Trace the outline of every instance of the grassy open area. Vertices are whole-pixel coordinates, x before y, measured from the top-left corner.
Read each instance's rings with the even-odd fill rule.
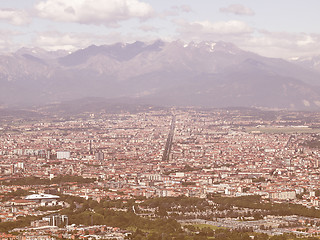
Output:
[[[320,129],[318,128],[300,127],[287,126],[285,127],[272,126],[270,127],[249,127],[245,129],[246,132],[251,133],[256,133],[254,132],[261,133],[268,133],[272,134],[273,133],[285,133],[289,134],[296,133],[320,133]]]
[[[192,224],[192,226],[193,226],[200,229],[201,230],[204,228],[209,228],[213,230],[219,229],[223,229],[223,227],[220,227],[208,224]]]

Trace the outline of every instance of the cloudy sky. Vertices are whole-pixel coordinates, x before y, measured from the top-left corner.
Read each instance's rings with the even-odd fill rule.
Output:
[[[255,52],[265,56],[287,58],[320,54],[320,0],[227,0],[0,0],[0,52],[14,51],[21,47],[40,47],[49,50],[63,49],[72,50],[85,47],[92,44],[100,45],[118,42],[151,41],[158,39],[170,41],[179,40],[186,42],[195,41],[225,41],[232,42],[241,48]]]

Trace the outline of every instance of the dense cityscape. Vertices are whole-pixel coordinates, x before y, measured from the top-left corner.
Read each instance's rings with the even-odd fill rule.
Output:
[[[320,240],[320,30],[316,22],[320,22],[320,0],[274,0],[265,1],[247,0],[202,1],[164,0],[1,0],[0,5],[0,240],[261,240]]]
[[[102,112],[96,113],[86,113],[71,117],[52,115],[26,118],[1,118],[0,135],[1,218],[0,229],[5,239],[157,239],[155,231],[139,225],[138,221],[148,221],[153,224],[158,221],[164,221],[161,226],[175,226],[165,230],[159,230],[163,239],[210,239],[211,234],[228,229],[228,234],[237,233],[255,239],[264,239],[285,235],[305,237],[317,236],[320,231],[319,150],[319,134],[320,114],[312,112],[265,111],[254,109],[201,109],[189,108],[153,109],[132,113],[125,111],[115,114]],[[129,214],[120,217],[138,219],[118,222],[107,218],[110,214]],[[220,236],[212,235],[216,240]]]

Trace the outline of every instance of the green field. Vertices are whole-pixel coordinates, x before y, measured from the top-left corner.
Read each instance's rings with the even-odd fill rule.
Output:
[[[193,224],[193,226],[198,228],[200,229],[207,228],[211,228],[209,229],[215,230],[220,228],[222,227],[213,226],[215,225],[205,224]]]
[[[276,133],[285,133],[289,134],[298,133],[320,133],[320,129],[318,128],[300,127],[249,127],[245,129],[246,132],[251,133],[271,133],[269,134]]]

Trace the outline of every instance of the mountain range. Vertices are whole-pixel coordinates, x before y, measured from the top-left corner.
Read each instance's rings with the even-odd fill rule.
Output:
[[[251,52],[245,51],[230,43],[218,42],[184,43],[180,41],[168,42],[158,40],[152,43],[138,42],[127,44],[121,43],[99,46],[93,45],[71,53],[62,50],[51,52],[36,48],[23,48],[14,53],[0,55],[0,104],[3,108],[13,106],[24,106],[52,104],[89,98],[124,99],[129,102],[165,106],[239,107],[253,107],[298,110],[320,110],[320,57],[302,58],[289,61],[277,58],[267,58]]]

